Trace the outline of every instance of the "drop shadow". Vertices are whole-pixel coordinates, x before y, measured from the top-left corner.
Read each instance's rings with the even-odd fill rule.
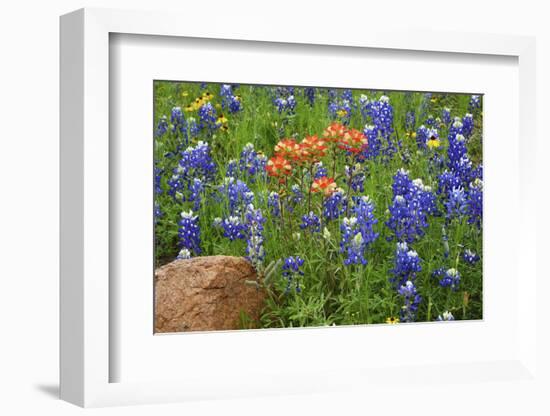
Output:
[[[59,391],[59,385],[57,384],[37,384],[39,385],[35,385],[35,389],[40,392],[49,397],[57,400],[59,397],[60,392]]]

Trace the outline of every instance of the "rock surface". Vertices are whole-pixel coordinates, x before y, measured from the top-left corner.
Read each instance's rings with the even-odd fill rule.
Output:
[[[176,260],[155,270],[155,332],[173,332],[241,329],[240,323],[242,311],[255,322],[263,306],[265,295],[261,289],[245,284],[245,280],[256,280],[256,272],[249,262],[240,257],[222,256],[212,256],[208,257],[200,257],[184,260]]]

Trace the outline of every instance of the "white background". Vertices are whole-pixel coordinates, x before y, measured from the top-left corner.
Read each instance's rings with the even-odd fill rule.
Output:
[[[283,31],[286,25],[316,24],[326,25],[328,30],[345,30],[345,24],[368,25],[387,19],[406,26],[446,30],[537,35],[538,62],[538,130],[540,139],[524,145],[539,145],[539,172],[536,178],[541,194],[538,206],[532,208],[539,211],[539,267],[544,267],[544,257],[547,244],[542,240],[548,230],[547,207],[548,174],[543,168],[548,156],[547,124],[550,63],[550,34],[543,2],[525,0],[521,2],[491,1],[485,2],[464,0],[451,7],[440,1],[316,2],[310,6],[293,1],[257,2],[258,15],[254,15],[253,3],[226,1],[193,2],[188,5],[181,1],[67,1],[20,1],[3,4],[0,13],[0,50],[2,54],[0,69],[0,110],[2,150],[0,162],[3,196],[0,217],[2,280],[0,303],[2,338],[0,345],[0,413],[8,415],[29,414],[77,414],[83,410],[57,400],[58,348],[58,37],[58,15],[85,6],[178,10],[187,11],[189,18],[203,19],[205,25],[214,24],[210,12],[235,21],[235,30],[239,32],[245,19],[267,19],[279,22]],[[309,414],[369,414],[369,393],[357,395],[343,392],[313,396],[268,398],[125,408],[92,410],[101,415],[148,414],[273,414],[305,412]],[[388,394],[388,407],[375,412],[421,414],[544,414],[534,401],[517,400],[513,390],[503,382],[501,387],[503,400],[490,403],[484,399],[483,391],[466,396],[453,394],[460,386],[447,385],[446,403],[428,391],[403,391],[403,384]],[[549,312],[539,305],[538,317],[545,320]],[[540,353],[541,365],[548,366],[548,358]],[[548,291],[548,282],[537,290]]]

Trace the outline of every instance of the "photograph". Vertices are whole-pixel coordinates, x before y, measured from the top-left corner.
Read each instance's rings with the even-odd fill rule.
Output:
[[[335,88],[320,86],[281,86],[153,80],[153,186],[154,266],[154,333],[318,327],[483,320],[483,94],[471,92],[464,93]]]

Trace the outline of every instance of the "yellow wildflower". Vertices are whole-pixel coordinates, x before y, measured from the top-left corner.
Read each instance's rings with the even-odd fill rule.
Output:
[[[441,143],[440,139],[432,138],[427,141],[427,146],[431,149],[437,148],[440,147]]]

